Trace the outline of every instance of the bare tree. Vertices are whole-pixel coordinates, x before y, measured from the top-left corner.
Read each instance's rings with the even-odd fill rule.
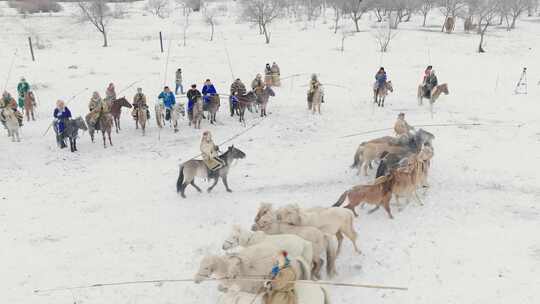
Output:
[[[501,2],[500,9],[501,13],[501,17],[502,15],[506,21],[508,31],[515,29],[516,22],[519,17],[526,11],[529,4],[530,0],[506,0]]]
[[[528,17],[532,17],[533,16],[536,11],[537,13],[540,3],[540,1],[538,0],[528,0],[527,7],[527,13]]]
[[[268,28],[271,23],[279,16],[283,9],[284,5],[284,0],[242,0],[243,17],[247,19],[250,22],[257,24],[264,35],[266,43],[269,44],[271,35]]]
[[[483,47],[485,35],[489,27],[493,25],[498,13],[500,9],[501,2],[506,0],[468,0],[472,2],[476,2],[476,9],[478,21],[478,33],[480,36],[480,40],[478,48],[478,53],[484,53],[485,51]]]
[[[389,47],[390,43],[397,34],[396,30],[391,26],[390,19],[385,25],[385,23],[381,23],[376,29],[374,33],[374,36],[377,43],[379,47],[380,52],[387,52]]]
[[[435,5],[435,0],[420,0],[421,2],[419,7],[419,11],[422,15],[423,17],[423,21],[422,26],[425,27],[426,27],[426,25],[427,17],[429,13],[433,8]]]
[[[168,0],[148,0],[147,4],[145,5],[145,9],[147,10],[155,16],[156,16],[163,19],[169,16],[169,12],[168,12],[170,5],[170,1]]]
[[[89,22],[102,34],[103,40],[103,47],[108,47],[107,25],[110,20],[112,16],[111,11],[105,0],[93,0],[89,1],[79,1],[78,5],[80,9],[82,20]]]
[[[204,17],[205,21],[211,28],[211,32],[210,41],[213,41],[215,31],[215,27],[217,24],[216,15],[217,17],[217,10],[211,9],[205,9],[204,12]]]
[[[441,5],[440,9],[444,16],[445,16],[443,24],[440,32],[444,32],[445,28],[445,25],[449,17],[455,20],[455,19],[461,11],[463,9],[467,6],[464,0],[441,0]]]
[[[363,15],[367,12],[369,8],[365,0],[344,0],[344,4],[343,9],[344,9],[344,13],[348,14],[353,22],[354,23],[356,32],[360,32],[359,23]]]
[[[339,25],[339,21],[342,19],[343,11],[343,5],[345,0],[329,0],[328,3],[332,8],[334,11],[334,34],[336,34],[338,30]]]

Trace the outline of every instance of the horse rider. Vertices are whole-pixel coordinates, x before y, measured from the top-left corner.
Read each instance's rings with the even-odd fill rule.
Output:
[[[257,97],[257,102],[259,102],[260,104],[260,99],[264,91],[265,84],[262,79],[262,75],[261,74],[257,74],[256,78],[253,80],[251,85],[252,89]]]
[[[275,259],[275,264],[272,269],[271,274],[271,280],[264,283],[264,287],[266,288],[266,292],[263,298],[263,304],[297,304],[297,296],[295,293],[295,288],[296,274],[290,265],[287,252],[285,251],[280,251]]]
[[[423,80],[422,84],[425,98],[431,98],[431,93],[433,88],[435,88],[438,84],[438,80],[435,74],[432,65],[428,66],[424,72]]]
[[[183,94],[184,94],[182,71],[182,69],[180,68],[178,68],[175,75],[175,82],[176,86],[175,90],[175,94],[178,95],[178,89],[180,89],[180,93]]]
[[[137,119],[138,111],[139,108],[147,109],[146,110],[147,117],[149,120],[150,116],[147,103],[147,99],[145,95],[142,91],[142,88],[137,88],[137,93],[134,95],[133,100],[133,107],[132,116],[136,119]]]
[[[105,99],[106,101],[110,103],[115,100],[117,96],[116,93],[114,84],[111,82],[108,86],[106,90]]]
[[[66,148],[66,145],[64,141],[64,137],[65,125],[68,120],[72,117],[70,110],[66,107],[63,100],[57,100],[56,107],[53,113],[54,121],[53,121],[55,133],[56,133],[56,137],[57,143],[61,149]]]
[[[171,116],[171,111],[173,107],[176,103],[175,95],[170,89],[168,86],[165,86],[163,91],[159,94],[158,99],[161,99],[165,108],[166,113],[165,114],[165,119],[166,121],[170,120]]]
[[[398,117],[394,125],[394,130],[396,134],[398,137],[403,135],[408,136],[414,129],[413,127],[409,125],[405,119],[405,114],[403,113],[399,113]]]
[[[214,144],[210,131],[204,131],[201,141],[200,148],[202,155],[203,161],[210,171],[216,171],[223,167],[225,163],[219,156],[218,151],[219,153],[219,147]]]
[[[25,98],[30,90],[30,86],[24,77],[23,76],[20,80],[20,81],[17,86],[18,98],[18,105],[21,110],[24,106],[24,102]]]
[[[110,112],[110,108],[108,103],[102,99],[99,93],[96,91],[92,93],[92,97],[89,103],[89,110],[90,112],[88,116],[89,118],[89,124],[92,125],[95,130],[99,130],[99,126],[97,123],[102,115],[104,115]]]
[[[239,96],[243,96],[247,94],[247,90],[246,87],[240,79],[241,78],[237,78],[231,85],[230,90],[230,100],[231,104],[230,111],[231,117],[234,116],[234,109],[236,108],[238,101]]]
[[[264,78],[265,84],[265,85],[270,86],[274,85],[273,84],[272,74],[272,70],[270,65],[268,62],[265,67],[265,72],[264,70],[265,76],[265,80]]]
[[[202,93],[205,105],[208,105],[212,97],[216,95],[217,93],[217,91],[212,83],[210,79],[206,79],[206,80],[202,89]]]
[[[8,91],[4,91],[1,98],[0,107],[2,109],[6,108],[10,108],[15,113],[19,123],[19,127],[23,125],[23,117],[22,113],[18,111],[18,107],[17,102]],[[0,119],[1,119],[3,123],[6,119],[2,116]]]
[[[316,74],[312,74],[311,79],[309,83],[309,87],[307,97],[309,107],[311,110],[311,105],[313,100],[313,96],[316,91],[321,89],[322,84],[320,83]]]
[[[271,67],[272,82],[273,86],[279,87],[280,85],[280,68],[274,61]]]
[[[379,91],[385,87],[387,80],[387,74],[383,66],[378,71],[375,76],[375,81],[376,79],[375,86],[376,96],[378,95]]]
[[[193,110],[194,106],[197,101],[197,98],[201,97],[202,95],[200,91],[196,88],[196,84],[192,84],[186,95],[188,100],[188,107],[187,112],[191,122],[191,120],[193,116]]]

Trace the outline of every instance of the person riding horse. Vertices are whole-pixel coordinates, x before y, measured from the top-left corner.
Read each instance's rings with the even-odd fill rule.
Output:
[[[376,82],[375,83],[375,92],[376,90],[375,96],[378,96],[380,90],[383,90],[385,87],[388,79],[387,74],[384,68],[385,67],[381,67],[376,74],[375,77]]]
[[[65,102],[62,100],[57,100],[56,107],[53,113],[54,121],[53,121],[55,133],[56,133],[56,138],[58,146],[62,149],[67,147],[64,140],[65,137],[64,134],[66,123],[72,116],[70,110],[65,106]]]
[[[202,93],[204,101],[204,105],[207,107],[210,102],[211,98],[217,94],[217,91],[212,83],[210,79],[206,79],[206,80],[202,89]]]
[[[203,160],[206,165],[210,171],[217,171],[225,165],[225,161],[220,158],[218,153],[220,148],[214,144],[210,131],[204,131],[201,141],[200,148],[202,155]]]
[[[424,94],[425,98],[431,98],[431,94],[433,89],[438,85],[438,80],[436,76],[432,66],[431,65],[426,68],[426,69],[424,73],[423,82],[423,86]]]
[[[263,304],[297,304],[297,296],[295,292],[295,282],[297,279],[297,275],[291,267],[287,251],[280,251],[275,259],[275,264],[271,271],[271,280],[264,283],[264,287],[266,288],[266,292],[263,297]]]
[[[108,114],[110,111],[110,105],[106,101],[102,99],[99,93],[96,90],[93,94],[91,99],[89,103],[89,110],[90,112],[88,116],[89,118],[89,123],[95,130],[99,130],[99,124],[96,124],[102,116]]]
[[[110,104],[115,100],[117,96],[116,94],[115,87],[113,83],[110,83],[107,88],[106,91],[105,96],[105,100]]]
[[[146,109],[147,116],[148,120],[150,117],[150,113],[148,109],[147,100],[146,96],[142,93],[142,88],[137,88],[137,92],[133,98],[133,108],[132,115],[135,119],[139,118],[137,117],[138,109],[141,108]]]
[[[238,77],[231,85],[230,90],[230,101],[231,105],[230,110],[231,118],[235,114],[234,112],[237,107],[238,100],[239,96],[243,96],[247,94],[247,90],[245,85],[243,83]]]
[[[405,119],[405,114],[403,113],[399,113],[398,117],[394,125],[394,130],[396,134],[398,137],[403,135],[408,136],[414,129],[413,127],[409,125]]]
[[[18,107],[17,102],[11,95],[8,91],[4,91],[2,95],[2,96],[0,104],[0,109],[7,108],[11,108],[16,115],[17,118],[19,123],[19,127],[23,125],[23,117],[22,113],[18,111]],[[5,122],[5,118],[2,116],[0,116],[0,120],[1,120],[3,124]]]
[[[261,74],[257,74],[256,78],[253,80],[251,85],[252,89],[256,95],[257,97],[257,101],[260,102],[260,98],[262,95],[264,90],[265,84],[262,79],[262,75]]]
[[[168,86],[164,86],[164,91],[159,94],[158,99],[161,99],[165,108],[165,120],[167,121],[171,119],[171,111],[176,102],[175,94],[172,92]]]
[[[271,67],[269,63],[267,63],[265,67],[265,72],[264,70],[265,75],[264,82],[265,80],[265,85],[270,86],[274,85],[273,84],[272,71]]]
[[[280,68],[274,61],[271,67],[272,85],[276,87],[278,87],[281,85],[280,82]]]
[[[193,115],[193,109],[198,98],[202,96],[201,92],[196,88],[196,84],[192,84],[186,95],[186,96],[188,100],[188,108],[187,110],[189,119],[191,122]]]

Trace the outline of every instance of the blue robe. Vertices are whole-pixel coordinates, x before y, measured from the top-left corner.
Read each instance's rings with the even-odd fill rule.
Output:
[[[158,99],[163,99],[163,101],[165,108],[172,109],[176,102],[174,93],[172,92],[162,92],[158,97]]]
[[[202,89],[202,94],[204,97],[204,102],[207,103],[210,101],[210,97],[216,94],[217,94],[217,90],[215,88],[213,84],[209,84],[211,85],[204,85]]]
[[[387,80],[387,76],[386,72],[382,72],[384,73],[377,73],[375,77],[377,84],[377,88],[381,88],[383,87]]]
[[[58,108],[55,109],[53,115],[56,120],[55,126],[58,133],[61,134],[64,132],[65,128],[65,122],[72,117],[70,110],[66,107],[65,106],[63,110],[59,110]]]

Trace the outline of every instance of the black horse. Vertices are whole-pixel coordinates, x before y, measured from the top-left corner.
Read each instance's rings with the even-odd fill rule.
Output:
[[[71,153],[77,151],[77,147],[76,143],[78,136],[78,131],[81,129],[85,131],[89,130],[88,129],[87,125],[81,117],[77,117],[76,119],[67,120],[65,123],[65,129],[63,135],[62,141],[66,138],[70,139],[69,140]]]
[[[214,183],[206,190],[210,193],[221,178],[225,187],[228,192],[232,192],[228,185],[227,177],[229,172],[230,166],[233,161],[237,159],[242,159],[246,157],[246,154],[233,146],[230,146],[226,151],[218,157],[225,163],[222,167],[214,171],[210,170],[206,165],[203,160],[192,159],[185,162],[180,166],[180,170],[176,185],[177,189],[177,192],[181,193],[182,197],[185,198],[185,190],[188,185],[192,185],[199,193],[201,190],[195,183],[195,177],[214,180]]]

